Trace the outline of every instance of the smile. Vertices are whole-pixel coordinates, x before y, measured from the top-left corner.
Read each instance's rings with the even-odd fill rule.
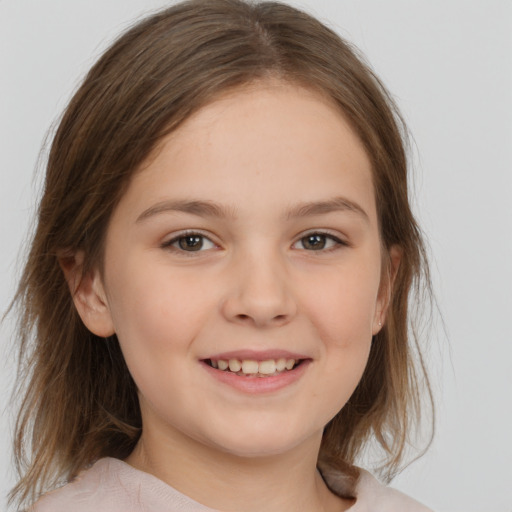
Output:
[[[224,372],[233,373],[239,376],[254,377],[262,378],[275,376],[285,372],[290,371],[297,367],[303,360],[289,358],[269,359],[261,361],[257,361],[252,359],[241,359],[232,358],[228,359],[208,359],[204,361],[213,368]]]

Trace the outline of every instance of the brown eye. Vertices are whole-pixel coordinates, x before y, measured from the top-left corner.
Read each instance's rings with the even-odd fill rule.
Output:
[[[347,246],[347,243],[333,235],[326,233],[318,232],[314,232],[302,237],[293,244],[293,248],[308,251],[323,251],[325,252],[339,248],[342,246]]]
[[[189,251],[199,251],[203,246],[203,241],[204,237],[197,235],[191,235],[185,236],[180,237],[177,241],[179,246],[182,250]]]
[[[161,247],[175,252],[176,253],[182,253],[203,252],[217,247],[215,243],[211,241],[208,237],[199,233],[190,232],[192,233],[183,233],[162,244]]]
[[[325,248],[327,241],[326,235],[318,234],[312,234],[302,238],[301,241],[303,248],[307,250],[321,250]]]

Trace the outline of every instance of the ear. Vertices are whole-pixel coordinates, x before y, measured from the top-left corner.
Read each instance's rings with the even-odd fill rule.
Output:
[[[399,269],[402,256],[402,248],[397,245],[393,245],[389,250],[389,252],[383,265],[383,269],[373,324],[373,328],[372,331],[373,335],[377,334],[382,328],[385,322],[388,308],[391,302],[394,284]]]
[[[99,269],[94,269],[83,275],[83,269],[84,255],[81,250],[71,255],[68,254],[59,256],[58,260],[70,290],[72,298],[78,313],[86,327],[94,334],[101,337],[108,337],[114,334],[115,331],[107,300],[101,275]]]

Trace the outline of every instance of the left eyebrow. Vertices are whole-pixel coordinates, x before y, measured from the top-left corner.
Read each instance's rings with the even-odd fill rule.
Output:
[[[293,218],[327,214],[332,212],[345,211],[355,213],[363,217],[365,221],[369,222],[369,217],[365,210],[360,205],[355,202],[343,197],[336,197],[325,201],[309,202],[297,205],[287,212],[286,219],[289,220]]]

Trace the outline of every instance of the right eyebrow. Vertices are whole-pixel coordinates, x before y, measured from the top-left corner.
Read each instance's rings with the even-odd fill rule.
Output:
[[[209,201],[189,200],[167,200],[156,203],[142,212],[136,219],[136,223],[142,222],[149,218],[162,213],[177,212],[186,213],[205,217],[228,218],[235,218],[235,210],[226,208],[221,205]]]

